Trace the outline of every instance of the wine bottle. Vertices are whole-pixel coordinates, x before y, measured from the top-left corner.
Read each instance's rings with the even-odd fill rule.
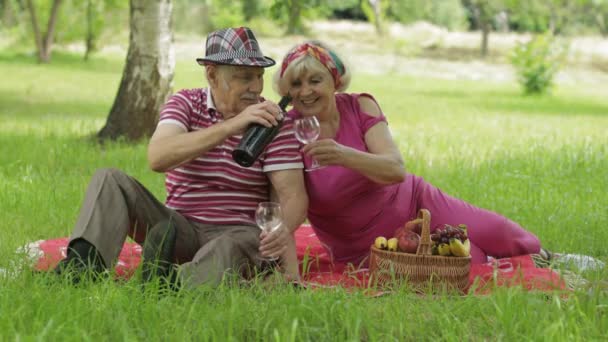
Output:
[[[254,163],[265,148],[274,138],[278,133],[282,126],[284,117],[278,121],[278,125],[270,127],[268,127],[258,124],[253,124],[248,127],[246,132],[237,146],[232,153],[233,160],[238,164],[244,167],[250,167]],[[283,96],[278,104],[282,111],[284,116],[286,111],[287,106],[292,99],[288,96]]]

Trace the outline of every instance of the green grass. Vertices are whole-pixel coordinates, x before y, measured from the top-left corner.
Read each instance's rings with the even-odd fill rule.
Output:
[[[48,277],[24,272],[13,277],[0,275],[0,340],[278,340],[464,340],[604,340],[608,329],[608,296],[602,279],[608,279],[608,271],[585,274],[592,285],[563,299],[559,294],[530,293],[516,289],[501,289],[488,296],[447,297],[427,298],[401,292],[378,298],[339,289],[296,292],[289,288],[266,289],[262,287],[204,289],[159,298],[152,290],[141,291],[137,282],[88,284],[74,288]],[[558,88],[551,97],[520,97],[517,85],[368,75],[356,75],[351,90],[374,93],[389,119],[391,129],[403,154],[407,169],[425,178],[448,193],[510,217],[538,235],[545,247],[555,251],[589,254],[607,262],[608,218],[608,100],[604,88]],[[14,250],[30,241],[69,235],[89,179],[98,167],[117,167],[141,180],[159,199],[164,197],[163,176],[147,170],[145,144],[131,145],[115,143],[100,147],[89,138],[103,126],[120,81],[123,60],[95,58],[87,64],[68,54],[55,54],[52,65],[37,65],[31,56],[0,54],[0,262],[0,269],[23,262]],[[179,62],[175,79],[175,89],[202,85],[203,73],[197,65]],[[265,95],[276,100],[268,82]]]

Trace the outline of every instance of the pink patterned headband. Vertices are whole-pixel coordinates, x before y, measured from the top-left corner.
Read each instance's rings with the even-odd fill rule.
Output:
[[[280,73],[280,76],[283,77],[286,70],[293,61],[305,55],[309,55],[316,59],[324,66],[328,69],[334,80],[337,89],[340,85],[340,78],[345,72],[344,66],[340,59],[331,51],[319,46],[308,43],[305,43],[298,46],[291,51],[287,55],[283,60]]]

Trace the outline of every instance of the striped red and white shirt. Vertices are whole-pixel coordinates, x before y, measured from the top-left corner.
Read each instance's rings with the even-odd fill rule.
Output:
[[[258,202],[269,200],[270,183],[266,173],[272,171],[303,168],[302,157],[299,149],[300,145],[293,134],[293,119],[286,117],[280,131],[272,142],[265,149],[258,160],[249,168],[242,167],[233,161],[232,152],[241,139],[241,135],[231,137],[205,154],[179,167],[167,172],[165,184],[167,192],[166,206],[179,212],[189,219],[203,223],[223,225],[238,224],[255,224],[254,215]],[[170,124],[179,126],[188,132],[204,129],[224,120],[222,115],[215,110],[209,87],[179,91],[171,96],[161,111],[158,125]]]

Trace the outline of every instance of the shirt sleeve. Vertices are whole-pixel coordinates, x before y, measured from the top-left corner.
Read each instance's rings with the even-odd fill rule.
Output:
[[[373,101],[377,103],[375,99],[372,95],[366,93],[362,93],[353,97],[354,104],[358,111],[360,119],[361,125],[361,129],[364,134],[373,126],[380,122],[388,123],[386,118],[382,112],[379,116],[373,116],[367,113],[362,110],[359,104],[359,97],[363,96],[369,98]],[[378,105],[379,109],[381,107]]]
[[[279,132],[272,142],[269,144],[264,152],[264,157],[261,161],[263,166],[263,171],[266,172],[289,169],[300,169],[304,168],[302,157],[300,150],[300,144],[295,137],[294,130],[294,122],[292,118],[286,117]]]
[[[180,126],[186,131],[190,131],[190,114],[192,111],[192,103],[186,90],[181,90],[170,97],[161,110],[158,125],[165,124],[172,124]]]

